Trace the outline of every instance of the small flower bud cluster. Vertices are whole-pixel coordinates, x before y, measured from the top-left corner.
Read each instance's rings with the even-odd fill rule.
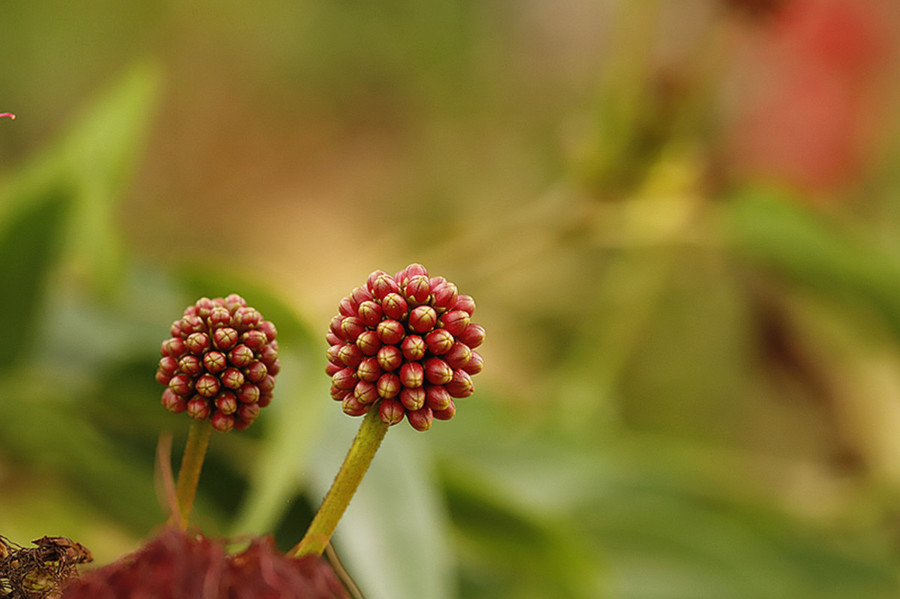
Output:
[[[276,376],[279,371],[277,332],[274,324],[266,320],[240,296],[232,294],[225,298],[202,298],[185,310],[183,317],[171,325],[171,337],[162,343],[161,354],[156,380],[167,387],[162,396],[162,404],[173,413],[187,412],[192,418],[199,420],[210,419],[214,429],[225,433],[233,428],[241,430],[251,425],[261,409],[271,402]]]
[[[377,404],[382,421],[393,426],[405,417],[412,427],[420,431],[429,430],[434,419],[449,420],[457,411],[453,399],[468,397],[475,390],[471,377],[482,370],[484,360],[475,349],[482,343],[485,333],[484,328],[470,321],[476,305],[470,296],[458,294],[457,286],[442,277],[430,277],[422,265],[412,264],[392,276],[381,270],[370,273],[365,287],[357,288],[340,302],[339,313],[332,320],[326,338],[329,344],[327,372],[332,378],[331,396],[342,403],[344,412],[354,416],[363,415]]]

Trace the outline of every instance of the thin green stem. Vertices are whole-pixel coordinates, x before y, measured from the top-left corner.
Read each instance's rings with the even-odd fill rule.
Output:
[[[345,511],[365,474],[389,427],[381,419],[376,405],[368,411],[345,459],[318,511],[304,537],[290,552],[294,558],[312,554],[321,555],[334,532],[340,519]]]
[[[193,505],[201,470],[209,442],[212,427],[209,419],[202,420],[192,420],[179,472],[176,489],[176,495],[180,512],[180,518],[179,525],[182,530],[186,530]]]

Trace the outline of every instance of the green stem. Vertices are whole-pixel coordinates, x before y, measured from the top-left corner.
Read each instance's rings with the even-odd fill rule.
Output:
[[[207,449],[212,429],[210,419],[192,420],[177,482],[176,495],[180,512],[180,528],[186,531],[193,505],[200,474]]]
[[[302,540],[289,552],[294,558],[312,554],[321,555],[325,549],[341,518],[367,470],[389,427],[381,420],[377,406],[372,406],[366,415],[346,457],[316,515]]]

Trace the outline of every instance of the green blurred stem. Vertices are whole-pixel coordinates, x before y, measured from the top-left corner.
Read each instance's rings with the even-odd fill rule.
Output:
[[[345,459],[318,511],[304,537],[289,553],[294,557],[300,557],[306,555],[321,555],[334,532],[340,519],[345,511],[370,465],[375,454],[384,438],[389,426],[382,421],[377,405],[369,409]]]
[[[212,431],[211,421],[207,418],[202,420],[192,420],[177,482],[176,495],[180,512],[180,528],[186,531],[193,505],[200,474]]]

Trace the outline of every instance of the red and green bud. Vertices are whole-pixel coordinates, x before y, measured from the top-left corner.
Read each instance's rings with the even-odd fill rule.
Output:
[[[188,415],[195,420],[203,420],[209,417],[211,411],[207,398],[196,396],[187,402],[186,410]]]
[[[376,357],[368,357],[362,360],[356,371],[359,379],[371,382],[377,381],[383,372]]]
[[[386,371],[392,371],[397,369],[403,362],[403,356],[401,351],[395,346],[391,345],[387,345],[380,348],[376,356],[379,366]]]
[[[442,355],[447,353],[452,347],[455,341],[453,335],[445,329],[441,328],[428,333],[425,337],[425,341],[428,351],[435,355]]]
[[[381,419],[384,423],[392,426],[402,421],[405,414],[405,408],[400,402],[394,399],[386,399],[381,402],[379,409],[379,414]]]
[[[425,395],[426,397],[425,404],[433,410],[445,410],[452,403],[452,399],[451,395],[445,387],[441,385],[429,385],[425,390]]]
[[[425,407],[419,410],[407,412],[407,418],[411,426],[416,430],[422,432],[429,430],[431,428],[433,421],[433,414],[432,409],[428,407]]]
[[[424,382],[424,368],[419,362],[407,362],[401,366],[399,375],[402,386],[409,388],[414,388],[421,387]]]
[[[230,431],[234,428],[235,420],[233,415],[226,414],[220,411],[215,411],[210,418],[210,421],[213,429],[219,432],[225,433]]]
[[[399,377],[396,374],[388,372],[383,374],[377,381],[376,386],[378,395],[383,398],[392,398],[399,394],[402,387]]]
[[[426,391],[423,387],[409,388],[404,387],[401,391],[399,397],[402,404],[407,410],[412,411],[418,410],[422,408],[427,400],[427,396]]]
[[[409,316],[409,325],[410,329],[417,333],[426,333],[432,330],[437,322],[437,315],[435,310],[430,306],[424,304],[413,309]]]
[[[470,396],[474,390],[474,386],[470,376],[467,372],[461,369],[453,370],[453,375],[451,381],[444,386],[451,396],[457,398],[464,398]]]
[[[442,385],[449,382],[452,378],[453,374],[452,368],[444,360],[434,357],[426,360],[424,365],[425,373],[425,377],[428,382],[434,385]]]
[[[405,331],[404,327],[399,321],[393,320],[383,320],[376,326],[376,332],[380,341],[385,344],[390,345],[398,344],[405,337]]]

